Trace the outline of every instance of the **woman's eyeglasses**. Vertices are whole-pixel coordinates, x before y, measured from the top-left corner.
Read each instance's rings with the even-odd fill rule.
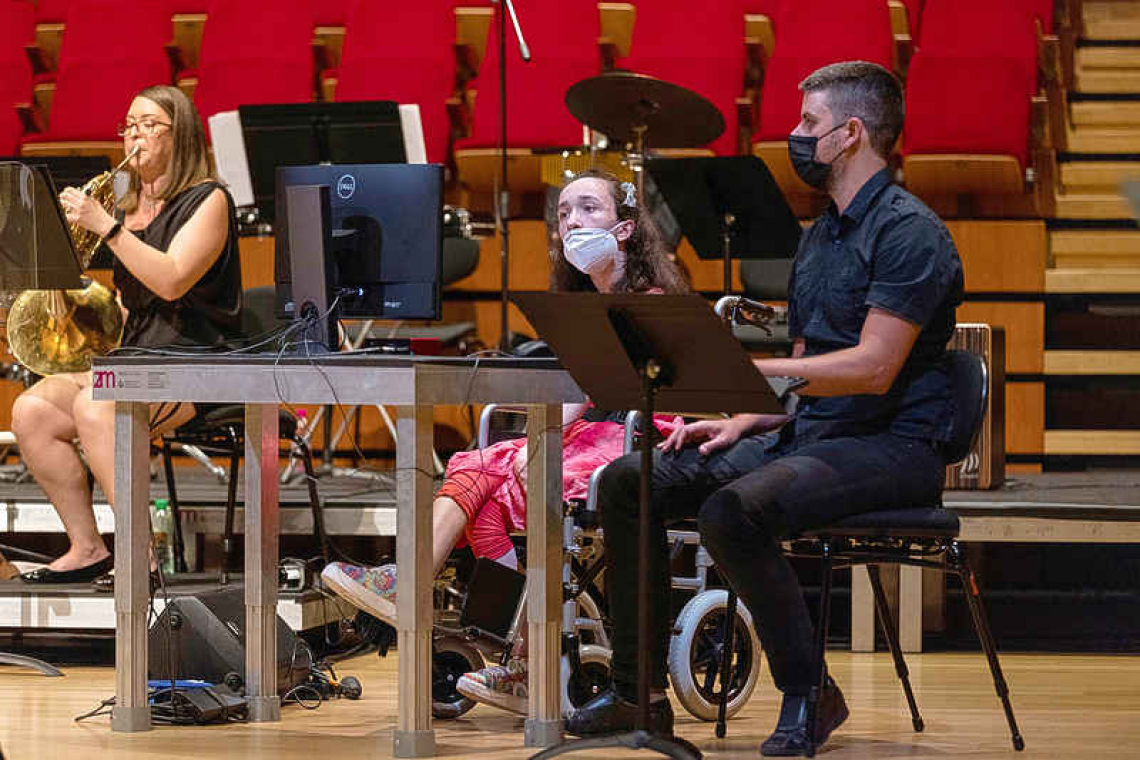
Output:
[[[119,137],[124,137],[136,130],[142,135],[147,136],[153,135],[160,127],[170,127],[171,123],[162,122],[154,120],[145,120],[141,121],[127,121],[119,123],[117,127],[117,133]]]

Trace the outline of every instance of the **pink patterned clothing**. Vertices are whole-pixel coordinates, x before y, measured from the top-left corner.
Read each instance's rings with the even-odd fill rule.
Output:
[[[499,442],[480,450],[455,453],[449,460],[445,483],[436,496],[450,496],[464,509],[469,521],[459,545],[470,544],[475,555],[497,559],[511,550],[510,532],[524,529],[526,522],[526,485],[515,475],[515,462],[526,443],[526,437]],[[590,422],[579,418],[564,429],[563,436],[563,499],[585,499],[592,471],[623,455],[624,425],[610,421]],[[672,418],[655,416],[655,426],[666,437],[676,426]]]

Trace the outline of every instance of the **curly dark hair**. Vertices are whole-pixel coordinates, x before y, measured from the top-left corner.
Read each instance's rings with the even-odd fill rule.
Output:
[[[623,204],[626,194],[620,180],[608,170],[594,168],[582,171],[565,183],[564,187],[579,179],[594,178],[604,181],[609,189],[617,214],[618,221],[633,220],[635,229],[624,244],[625,262],[624,274],[614,288],[614,292],[641,292],[652,289],[659,289],[669,294],[689,292],[690,288],[678,267],[670,258],[652,219],[640,203],[633,206]],[[580,291],[597,291],[591,278],[574,267],[566,260],[559,237],[551,252],[552,260],[550,287],[553,292]]]

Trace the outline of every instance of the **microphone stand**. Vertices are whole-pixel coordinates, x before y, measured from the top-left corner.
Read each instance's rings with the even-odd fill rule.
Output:
[[[501,244],[501,325],[500,350],[506,352],[510,350],[510,333],[508,323],[509,266],[509,232],[510,198],[508,176],[506,39],[507,35],[507,14],[510,16],[522,60],[528,64],[531,59],[530,51],[524,39],[512,0],[493,0],[501,5],[499,12],[499,78],[500,100],[500,182],[499,197],[496,206],[496,217]]]

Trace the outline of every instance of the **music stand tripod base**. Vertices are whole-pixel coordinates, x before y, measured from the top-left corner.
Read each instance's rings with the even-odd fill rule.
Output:
[[[41,660],[27,656],[0,652],[0,664],[12,665],[33,668],[46,676],[55,677],[61,677],[65,674],[57,668]]]

